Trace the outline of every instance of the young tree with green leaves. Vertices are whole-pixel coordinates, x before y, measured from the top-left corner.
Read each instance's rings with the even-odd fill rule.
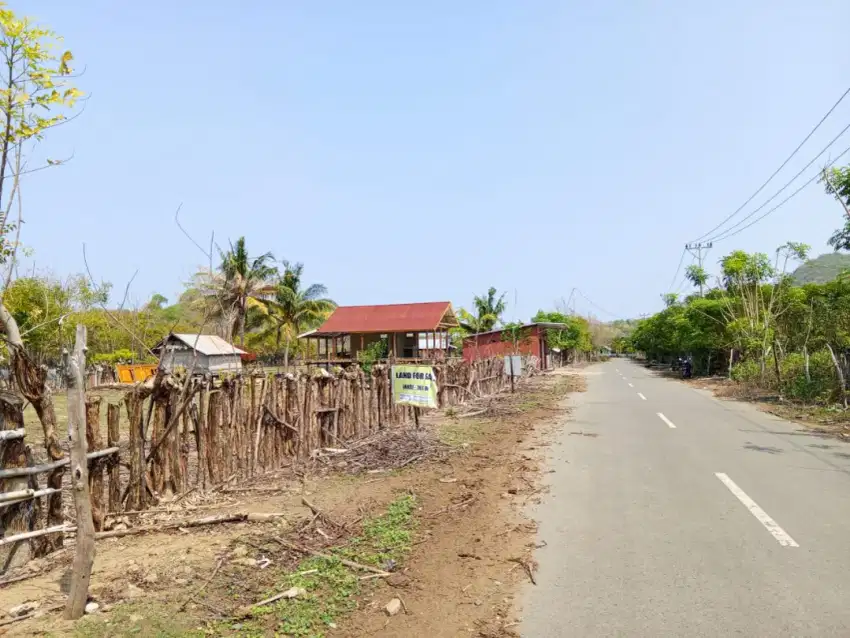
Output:
[[[687,280],[691,282],[693,286],[698,288],[700,296],[702,297],[704,292],[704,288],[708,282],[709,276],[707,272],[703,267],[696,264],[691,264],[686,269],[685,273]]]
[[[20,178],[24,171],[26,153],[33,142],[41,140],[49,129],[66,120],[66,114],[83,94],[70,83],[72,54],[68,51],[58,54],[54,52],[60,39],[52,32],[25,18],[20,18],[3,3],[0,7],[0,149],[0,261],[5,267],[0,284],[0,322],[3,326],[16,387],[33,406],[43,426],[49,460],[58,460],[64,457],[56,432],[56,417],[51,394],[46,382],[46,371],[28,356],[19,325],[7,306],[5,297],[14,273],[23,216]],[[66,618],[73,619],[82,615],[88,588],[94,549],[93,528],[90,535],[78,532],[73,578],[65,614]],[[48,487],[57,491],[48,498],[47,522],[50,526],[63,523],[61,495],[63,469],[59,468],[48,475]],[[88,471],[84,469],[75,473],[72,482],[76,493],[89,497],[84,479]],[[77,497],[78,531],[92,528],[90,506],[87,520]],[[84,360],[85,330],[81,325],[77,331],[77,352],[84,353],[73,361]],[[72,441],[77,441],[80,434],[77,420],[69,421],[69,431]],[[47,537],[47,544],[51,549],[62,545],[61,534]],[[38,169],[29,165],[27,172]],[[48,159],[48,166],[58,163]]]
[[[546,336],[548,348],[559,351],[562,357],[562,363],[565,363],[567,354],[572,352],[572,360],[576,362],[583,353],[585,355],[595,350],[589,323],[585,318],[556,311],[547,311],[539,310],[531,320],[535,323],[549,323],[562,324],[566,327],[560,329],[550,328],[546,330]]]

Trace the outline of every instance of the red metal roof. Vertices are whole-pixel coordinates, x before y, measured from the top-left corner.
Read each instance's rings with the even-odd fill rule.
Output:
[[[423,303],[338,307],[319,329],[313,334],[344,333],[382,333],[428,331],[436,330],[447,311],[453,316],[450,302],[427,302]]]

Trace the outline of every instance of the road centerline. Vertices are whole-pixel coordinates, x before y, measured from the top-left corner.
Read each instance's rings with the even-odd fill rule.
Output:
[[[659,412],[657,415],[664,423],[668,425],[668,427],[672,429],[676,429],[678,427],[670,421],[663,413]]]
[[[642,393],[638,392],[638,396],[643,400],[646,401],[647,399]]]
[[[792,537],[786,532],[733,481],[724,473],[715,473],[715,475],[774,537],[781,546],[790,547],[800,547]]]

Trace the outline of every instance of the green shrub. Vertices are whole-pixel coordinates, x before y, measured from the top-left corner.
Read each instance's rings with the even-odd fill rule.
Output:
[[[370,374],[374,364],[381,360],[386,358],[388,354],[388,342],[382,339],[380,339],[368,345],[365,349],[358,352],[357,355],[358,362],[365,373]]]
[[[838,383],[833,363],[830,354],[826,351],[818,351],[810,355],[809,368],[810,380],[806,379],[805,368],[805,359],[803,355],[796,353],[790,354],[782,361],[781,370],[783,381],[783,395],[790,400],[808,403],[827,403],[835,399]]]
[[[776,375],[773,359],[768,360],[763,380],[760,363],[750,359],[741,361],[732,368],[732,379],[738,383],[758,387],[765,390],[781,391],[782,396],[789,400],[804,403],[829,403],[838,399],[838,383],[833,363],[830,354],[826,350],[814,352],[810,355],[809,368],[809,379],[806,378],[805,365],[805,357],[798,353],[790,353],[781,361],[780,368],[782,384],[780,389]]]
[[[139,358],[136,353],[128,349],[120,349],[109,353],[105,353],[94,355],[91,360],[91,363],[113,365],[131,363],[155,363],[157,360],[149,356]]]
[[[740,383],[751,384],[759,384],[761,381],[761,368],[758,361],[745,359],[735,364],[732,369],[731,375],[732,380]]]

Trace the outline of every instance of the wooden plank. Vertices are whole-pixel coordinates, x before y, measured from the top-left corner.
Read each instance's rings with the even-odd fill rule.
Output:
[[[0,494],[0,507],[19,502],[35,499],[55,493],[57,490],[54,488],[44,488],[46,489],[36,490],[30,489],[8,492]]]
[[[105,448],[101,450],[96,451],[87,453],[86,457],[89,461],[112,455],[118,453],[120,448],[116,446],[115,447]]]
[[[70,463],[70,459],[66,458],[54,462],[35,466],[11,469],[4,470],[0,470],[0,480],[8,478],[41,474],[52,470],[66,466]],[[120,451],[118,447],[114,447],[86,454],[87,459],[91,460],[114,454]]]
[[[61,525],[46,528],[44,529],[5,537],[0,540],[0,546],[11,544],[28,539],[55,533],[74,531],[76,528],[72,526]]]
[[[20,439],[24,438],[25,434],[25,429],[22,428],[18,429],[0,431],[0,441],[6,441]]]

